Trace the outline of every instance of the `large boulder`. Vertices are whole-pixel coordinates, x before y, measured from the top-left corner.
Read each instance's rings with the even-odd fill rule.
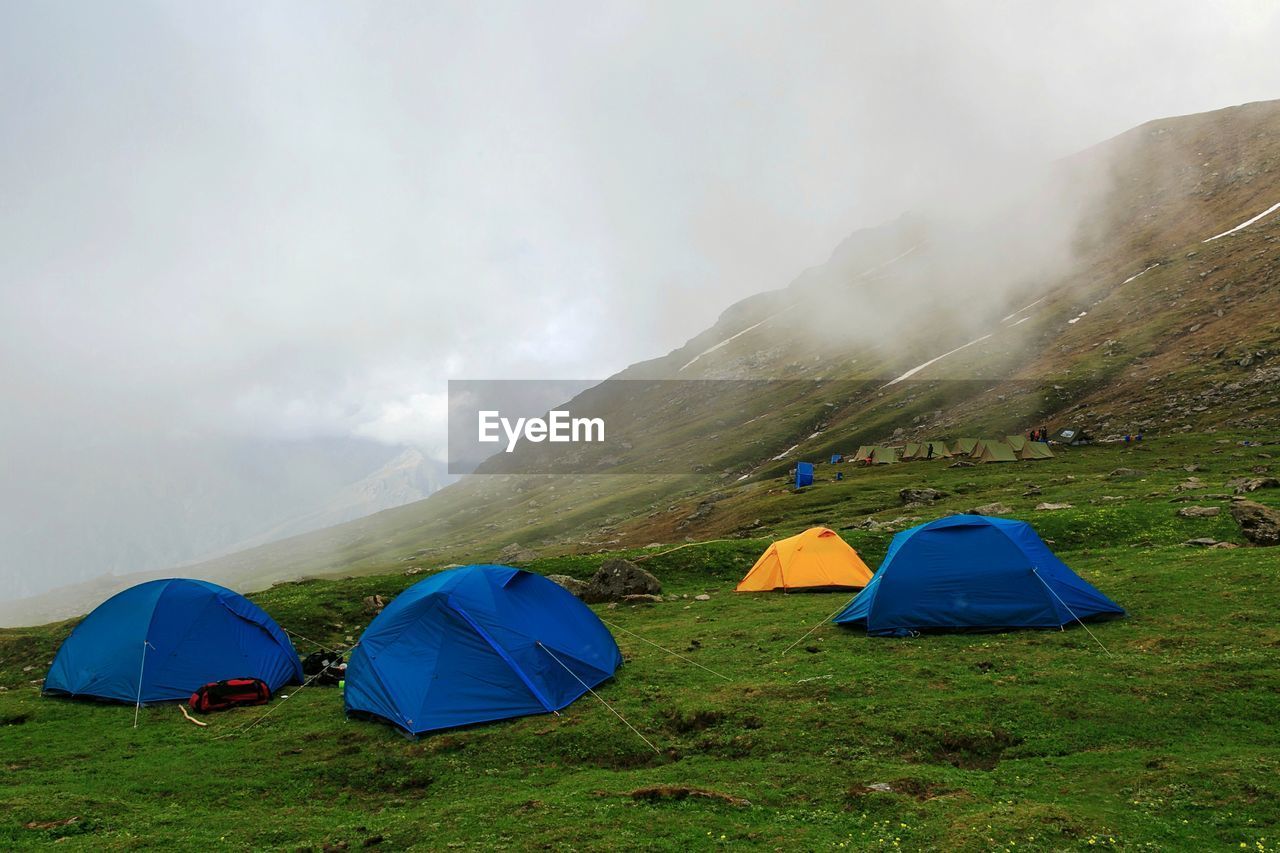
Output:
[[[1265,546],[1280,545],[1280,512],[1253,501],[1245,500],[1236,500],[1231,507],[1231,514],[1239,525],[1245,538],[1254,545]]]
[[[1193,518],[1214,517],[1220,514],[1221,508],[1216,506],[1190,506],[1178,510],[1177,515],[1184,518]]]
[[[1227,481],[1226,486],[1231,489],[1237,494],[1241,495],[1249,493],[1265,488],[1275,488],[1280,487],[1280,479],[1273,477],[1239,477]]]
[[[655,576],[631,562],[620,558],[612,558],[604,562],[588,582],[580,597],[587,603],[598,603],[619,601],[630,595],[660,595],[662,591],[661,584]]]
[[[946,494],[934,488],[919,487],[921,488],[904,488],[899,491],[899,499],[903,505],[913,505],[926,504],[941,499]]]

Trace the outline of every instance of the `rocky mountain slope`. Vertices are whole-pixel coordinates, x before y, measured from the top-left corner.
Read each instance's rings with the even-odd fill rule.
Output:
[[[630,368],[566,406],[605,415],[613,438],[607,446],[568,458],[569,477],[520,472],[550,470],[545,446],[493,459],[481,471],[418,503],[193,567],[190,571],[245,587],[310,574],[492,558],[508,542],[566,553],[696,536],[707,530],[697,508],[750,491],[802,458],[815,459],[868,442],[1082,424],[1096,432],[1275,431],[1280,406],[1280,101],[1150,122],[1066,160],[1046,171],[851,235],[824,265],[807,271],[785,288],[744,299],[677,351]]]

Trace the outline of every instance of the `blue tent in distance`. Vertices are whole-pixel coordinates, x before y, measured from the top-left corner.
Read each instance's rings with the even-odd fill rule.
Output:
[[[916,632],[944,630],[993,630],[1023,628],[1061,628],[1078,620],[1124,616],[1124,610],[1080,577],[1053,554],[1028,523],[1015,520],[973,515],[959,515],[939,519],[898,533],[870,583],[833,622],[865,629],[870,635],[905,636]]]
[[[804,462],[798,462],[796,466],[796,475],[795,484],[796,488],[801,488],[807,486],[812,485],[814,480],[814,467],[812,463]]]
[[[76,627],[60,647],[44,683],[45,693],[143,703],[188,699],[195,690],[206,683],[233,678],[249,677],[261,679],[274,691],[284,684],[302,682],[301,664],[292,644],[270,616],[236,592],[206,581],[183,579],[164,579],[142,583],[122,591],[98,606]]]
[[[412,735],[439,729],[556,711],[569,705],[593,687],[610,678],[622,661],[614,638],[596,615],[570,592],[542,576],[506,566],[476,565],[449,570],[417,583],[395,598],[371,623],[352,652],[346,674],[345,699],[346,711],[385,719]]]

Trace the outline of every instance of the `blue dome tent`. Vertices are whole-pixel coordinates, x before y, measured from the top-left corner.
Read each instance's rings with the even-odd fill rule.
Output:
[[[994,630],[1020,628],[1060,628],[1078,620],[1124,616],[1124,610],[1077,575],[1051,552],[1029,524],[1016,520],[970,515],[949,516],[896,534],[879,569],[863,590],[833,622],[866,629],[868,635],[903,636],[922,631],[951,630]]]
[[[122,591],[98,606],[76,627],[60,647],[44,683],[45,693],[143,703],[188,699],[197,688],[209,682],[242,677],[260,678],[274,691],[284,684],[302,682],[301,663],[291,643],[270,616],[239,594],[210,582],[185,579],[164,579],[143,583]]]
[[[622,659],[615,640],[596,615],[568,591],[539,575],[506,566],[476,565],[446,571],[420,582],[395,598],[370,624],[351,653],[346,675],[345,700],[347,713],[366,714],[385,719],[412,735],[444,728],[557,711],[612,676]]]

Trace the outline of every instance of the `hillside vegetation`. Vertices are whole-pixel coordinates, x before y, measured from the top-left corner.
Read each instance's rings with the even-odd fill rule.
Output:
[[[135,730],[131,707],[39,697],[44,670],[73,623],[0,631],[0,847],[61,843],[62,849],[145,848],[180,840],[187,848],[271,849],[621,847],[674,850],[718,845],[820,849],[1273,849],[1280,827],[1280,747],[1273,728],[1280,706],[1275,548],[1192,548],[1179,543],[1198,536],[1244,545],[1231,517],[1181,518],[1175,512],[1186,505],[1227,506],[1229,478],[1272,467],[1277,445],[1245,446],[1241,434],[1191,434],[1149,442],[1070,449],[1045,462],[953,468],[940,461],[854,469],[839,483],[820,465],[818,484],[798,494],[779,479],[764,479],[712,505],[698,525],[705,543],[666,553],[670,546],[544,557],[527,566],[537,572],[585,575],[611,554],[642,558],[675,599],[658,604],[594,608],[612,627],[627,661],[598,694],[658,747],[656,754],[589,694],[563,712],[443,732],[410,742],[385,725],[345,720],[337,688],[286,688],[271,706],[212,715],[205,730],[188,724],[172,704],[145,708]],[[733,594],[732,588],[770,539],[821,523],[838,529],[871,566],[878,565],[894,529],[997,500],[1032,523],[1074,569],[1130,611],[1128,619],[1059,632],[937,635],[906,640],[874,639],[821,622],[848,598],[832,594]],[[252,597],[289,630],[324,645],[349,645],[368,621],[362,598],[395,595],[433,569],[392,559],[360,576],[279,584]],[[923,484],[947,493],[936,505],[903,508],[898,489]],[[644,539],[677,515],[620,525],[619,537]],[[675,650],[724,677],[693,666],[644,642]],[[1277,507],[1280,489],[1251,496]],[[1034,509],[1041,501],[1073,506],[1051,511]]]

